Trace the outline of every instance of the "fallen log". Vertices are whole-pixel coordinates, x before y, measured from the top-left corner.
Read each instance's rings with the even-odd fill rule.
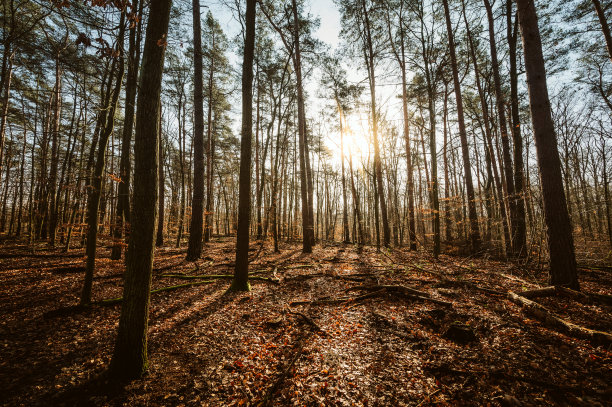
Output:
[[[547,308],[542,305],[514,292],[508,292],[508,299],[520,306],[528,313],[539,319],[544,323],[559,329],[571,336],[589,340],[607,345],[612,344],[612,334],[583,327],[562,319]]]
[[[557,295],[572,299],[584,303],[598,303],[606,305],[612,305],[612,297],[604,294],[589,293],[585,293],[561,286],[551,286],[543,288],[525,291],[518,293],[523,297],[531,299],[535,298],[555,296]]]
[[[206,284],[213,283],[217,280],[209,280],[203,281],[194,282],[172,286],[159,288],[160,289],[151,290],[151,294],[162,292],[172,291],[177,289]],[[118,298],[102,300],[93,303],[94,305],[107,306],[114,305],[123,302],[123,297]]]

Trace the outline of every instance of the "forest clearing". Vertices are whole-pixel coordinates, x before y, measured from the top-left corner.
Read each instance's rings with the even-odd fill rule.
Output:
[[[99,300],[121,297],[122,262],[110,260],[107,250],[101,250],[94,286],[94,306],[89,309],[74,309],[84,270],[81,250],[67,255],[41,247],[34,250],[4,243],[0,264],[0,296],[4,317],[1,323],[0,380],[3,388],[0,403],[4,405],[389,405],[543,405],[606,406],[612,395],[610,376],[612,357],[609,340],[577,338],[555,325],[548,324],[508,299],[508,292],[519,293],[546,285],[546,276],[540,271],[490,259],[442,256],[437,261],[428,255],[400,249],[380,252],[366,246],[360,254],[353,245],[320,245],[310,254],[302,254],[299,245],[283,243],[281,253],[274,254],[269,243],[253,243],[250,251],[252,276],[268,279],[252,280],[252,292],[228,295],[229,280],[205,277],[231,274],[233,239],[214,239],[206,248],[207,256],[195,262],[184,261],[184,250],[164,248],[157,249],[152,288],[157,289],[197,281],[205,284],[152,294],[149,333],[150,358],[148,374],[141,380],[127,385],[113,385],[107,375],[120,309],[120,305],[102,305]],[[552,296],[534,299],[559,317],[589,329],[610,331],[612,324],[612,265],[595,265],[580,268],[583,293],[606,294],[608,303]],[[393,291],[380,292],[382,286],[402,286],[423,292],[423,299]]]

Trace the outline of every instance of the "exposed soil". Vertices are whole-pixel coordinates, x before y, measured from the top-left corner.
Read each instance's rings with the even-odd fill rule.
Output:
[[[554,405],[589,406],[608,405],[612,399],[612,351],[608,345],[574,338],[528,315],[504,294],[546,286],[546,274],[512,264],[477,258],[443,256],[437,261],[423,253],[413,253],[403,249],[381,252],[367,246],[360,254],[352,245],[317,246],[312,255],[303,255],[298,245],[281,245],[281,254],[274,254],[270,244],[252,243],[252,273],[269,279],[251,280],[252,292],[226,295],[229,279],[152,294],[149,328],[149,370],[145,378],[123,385],[113,384],[105,374],[112,355],[120,304],[77,309],[84,270],[84,252],[61,253],[42,245],[33,248],[7,242],[0,249],[0,405],[276,405],[387,406],[410,405]],[[205,247],[205,257],[196,263],[184,261],[183,250],[163,248],[156,252],[153,289],[194,282],[176,275],[231,274],[235,241],[223,238]],[[588,328],[612,332],[612,306],[596,303],[583,303],[563,297],[535,299],[562,318]],[[109,249],[101,247],[94,284],[95,301],[121,297],[123,262],[109,260]],[[612,295],[612,268],[596,267],[581,270],[582,291]],[[416,298],[379,286],[399,285],[424,292],[424,298]]]

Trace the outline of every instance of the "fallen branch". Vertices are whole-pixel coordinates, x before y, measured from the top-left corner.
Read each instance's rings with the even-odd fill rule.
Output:
[[[606,332],[598,331],[583,327],[562,319],[547,308],[542,305],[514,292],[509,292],[508,297],[511,301],[524,308],[526,312],[536,317],[546,324],[560,329],[571,336],[579,338],[591,340],[595,342],[599,342],[607,345],[612,344],[612,334]]]
[[[542,288],[520,292],[519,295],[530,299],[542,297],[547,297],[559,295],[568,298],[584,303],[598,303],[606,305],[612,305],[612,296],[601,294],[592,294],[584,293],[562,286],[551,286]]]
[[[151,290],[151,294],[162,292],[171,291],[182,288],[212,283],[216,280],[208,280],[206,281],[202,281],[194,282],[172,286],[159,288],[160,289]],[[118,297],[120,298],[109,299],[98,301],[92,304],[103,306],[108,306],[117,304],[123,302],[123,297]]]

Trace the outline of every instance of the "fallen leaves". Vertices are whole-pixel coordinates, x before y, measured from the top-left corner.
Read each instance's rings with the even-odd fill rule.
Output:
[[[367,246],[361,254],[349,246],[317,247],[311,256],[301,255],[297,246],[284,245],[281,254],[273,254],[266,245],[252,266],[262,278],[279,278],[279,286],[255,279],[249,294],[224,295],[229,281],[220,278],[208,284],[153,295],[149,335],[150,367],[147,377],[115,392],[102,391],[96,377],[104,373],[111,358],[119,308],[98,308],[90,312],[70,312],[42,315],[77,302],[82,276],[83,258],[39,249],[37,256],[26,256],[26,247],[17,247],[0,259],[0,296],[4,319],[0,324],[0,380],[5,404],[36,404],[50,397],[93,405],[123,404],[174,405],[256,405],[269,395],[273,405],[433,405],[480,404],[538,400],[536,404],[602,403],[608,391],[612,352],[547,328],[537,320],[527,319],[516,305],[493,292],[530,289],[543,284],[533,271],[522,272],[509,264],[477,259],[466,261],[443,255],[436,264],[422,254],[397,250],[382,254]],[[231,274],[232,239],[209,244],[205,260],[196,267],[183,261],[183,252],[163,248],[156,253],[153,290],[169,285],[162,273],[186,276]],[[409,287],[454,303],[450,309],[428,301],[411,301],[387,296],[313,307],[287,308],[292,300],[341,297],[350,286],[372,284]],[[604,305],[553,300],[546,300],[546,306],[578,323],[596,327],[612,323]],[[97,299],[121,297],[122,263],[109,260],[102,248],[93,291]],[[581,282],[588,292],[610,293],[612,285],[612,275],[594,270]],[[478,340],[465,345],[442,338],[453,322],[473,331]],[[280,386],[271,387],[284,374]]]

